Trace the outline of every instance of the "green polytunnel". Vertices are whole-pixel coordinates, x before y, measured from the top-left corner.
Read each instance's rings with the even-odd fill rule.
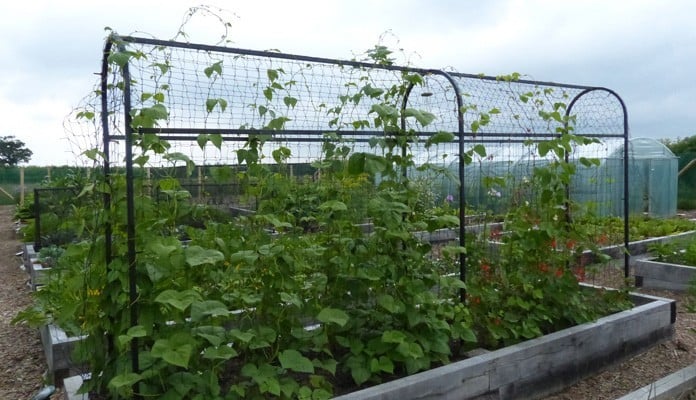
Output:
[[[642,213],[655,217],[667,217],[674,216],[677,211],[678,158],[662,143],[655,139],[649,138],[631,138],[629,142],[628,180],[629,186],[629,212],[633,214]],[[620,146],[608,156],[603,167],[611,171],[610,175],[615,176],[617,184],[611,186],[609,190],[613,190],[620,194],[623,183],[622,162],[624,148]],[[623,203],[611,204],[610,213],[614,215],[620,215],[623,211]]]
[[[532,147],[520,146],[515,150],[508,147],[505,153],[499,153],[492,149],[490,156],[475,161],[465,167],[466,204],[469,209],[502,213],[523,199],[527,184],[535,169],[549,164],[549,159],[538,156]],[[667,217],[676,215],[678,159],[665,145],[652,138],[629,138],[629,213],[634,214],[647,214],[654,217]],[[577,147],[571,160],[577,167],[569,190],[570,198],[598,216],[623,216],[623,184],[624,180],[623,163],[623,143],[613,142]],[[443,166],[451,173],[429,176],[425,179],[429,184],[436,202],[443,203],[449,196],[456,195],[458,182],[450,177],[456,176],[457,164],[453,162]],[[599,165],[586,166],[579,161],[580,157],[597,160]]]

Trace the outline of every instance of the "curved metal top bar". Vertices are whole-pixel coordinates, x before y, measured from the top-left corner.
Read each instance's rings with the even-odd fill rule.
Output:
[[[628,135],[627,110],[625,103],[618,93],[613,90],[609,89],[605,87],[587,87],[579,93],[570,101],[566,110],[566,116],[571,115],[572,109],[579,99],[589,93],[596,91],[604,91],[615,97],[621,106],[624,117],[625,124],[624,125],[625,134]]]
[[[335,64],[363,68],[370,68],[397,71],[417,72],[423,74],[436,74],[449,77],[448,80],[453,81],[451,77],[496,81],[500,80],[500,77],[463,73],[449,72],[439,69],[433,69],[409,67],[394,65],[386,65],[350,60],[345,60],[301,55],[271,51],[255,50],[221,46],[197,44],[140,37],[111,35],[107,40],[146,44],[156,46],[164,46],[217,52],[234,53],[242,55],[247,55],[316,63]],[[518,79],[513,82],[534,85],[580,89],[593,89],[593,86],[578,85],[544,81]]]
[[[378,64],[227,47],[170,41],[113,34],[108,39],[107,48],[113,42],[121,48],[133,46],[130,50],[143,52],[144,57],[133,57],[128,61],[134,76],[134,99],[139,107],[150,107],[154,93],[166,91],[168,118],[150,133],[161,134],[170,133],[185,142],[192,134],[217,133],[226,141],[236,141],[254,131],[261,133],[270,130],[277,141],[314,143],[323,141],[327,132],[339,134],[346,141],[363,142],[366,135],[380,129],[370,121],[376,102],[384,101],[370,95],[368,90],[383,91],[408,82],[405,73],[422,74],[423,84],[410,85],[393,106],[428,112],[435,117],[427,126],[421,126],[416,119],[406,119],[401,115],[404,128],[413,130],[421,139],[442,131],[465,135],[470,142],[505,143],[521,140],[543,141],[557,134],[554,128],[540,112],[555,112],[557,103],[572,103],[561,110],[578,112],[577,133],[591,137],[621,138],[624,134],[619,116],[622,111],[608,103],[605,97],[592,97],[577,110],[573,107],[583,94],[607,88],[461,73],[440,70]],[[103,130],[109,139],[116,140],[123,136],[123,124],[117,121]],[[454,139],[447,151],[451,154],[462,153]],[[479,125],[476,119],[489,111],[491,120]],[[222,67],[211,78],[209,69],[217,63]],[[270,125],[277,116],[282,116],[285,122]],[[170,66],[160,73],[157,67]],[[277,82],[278,91],[270,93]],[[107,128],[115,133],[108,136]],[[216,106],[218,100],[225,106]]]

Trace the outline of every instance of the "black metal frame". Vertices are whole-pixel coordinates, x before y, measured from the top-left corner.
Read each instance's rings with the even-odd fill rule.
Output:
[[[446,72],[438,69],[424,69],[313,57],[289,54],[177,42],[135,37],[121,37],[113,35],[105,43],[102,70],[102,123],[105,159],[104,170],[108,180],[110,172],[109,159],[110,141],[125,140],[125,155],[127,188],[127,216],[128,220],[127,239],[131,309],[131,325],[138,325],[137,291],[135,277],[136,266],[135,225],[132,147],[134,134],[156,134],[163,139],[175,141],[195,141],[197,135],[203,133],[221,134],[224,141],[235,141],[246,140],[250,131],[245,129],[170,128],[166,127],[134,130],[131,126],[131,77],[128,63],[120,69],[123,80],[123,120],[124,133],[111,135],[109,124],[108,94],[108,76],[111,72],[108,57],[114,51],[121,51],[128,45],[144,45],[161,48],[173,48],[212,53],[233,54],[237,56],[252,56],[272,60],[288,60],[310,64],[324,64],[373,70],[385,70],[406,73],[417,73],[423,76],[439,76],[449,83],[454,94],[454,103],[451,112],[455,114],[456,126],[452,131],[456,136],[460,155],[458,164],[460,213],[459,244],[465,247],[467,238],[464,201],[466,193],[465,184],[465,162],[461,155],[465,153],[465,145],[474,141],[478,143],[521,143],[529,139],[529,133],[518,131],[489,131],[479,135],[466,128],[465,120],[462,87],[466,83],[492,83],[501,82],[498,77]],[[578,102],[590,93],[603,92],[619,104],[623,117],[623,131],[608,134],[591,132],[583,136],[620,139],[624,140],[624,185],[623,189],[624,215],[624,246],[628,247],[628,122],[625,104],[618,94],[606,88],[564,84],[527,80],[516,80],[511,83],[537,87],[558,89],[575,93],[564,113],[569,116]],[[267,134],[272,139],[279,133],[283,133],[283,140],[302,142],[322,142],[324,133],[330,129],[316,130],[296,130],[274,131],[254,130],[253,134]],[[353,131],[341,130],[342,135],[347,135],[355,141],[363,141],[372,136],[384,134],[380,131]],[[134,339],[131,343],[133,354],[133,370],[138,371],[138,342]],[[466,254],[460,254],[460,278],[464,281],[467,273]],[[534,134],[534,141],[554,139],[559,134],[547,133]],[[405,93],[402,103],[402,111],[409,105],[413,84]],[[111,231],[107,227],[106,236],[107,247],[111,244]],[[416,132],[421,139],[437,132]],[[627,277],[629,255],[626,251],[624,272]],[[111,258],[111,248],[106,248],[107,267]],[[110,208],[110,197],[105,195],[104,208]],[[406,121],[402,114],[401,126],[405,129]],[[465,300],[466,293],[462,289],[460,299]]]
[[[66,192],[70,191],[77,195],[78,188],[74,187],[49,187],[45,188],[34,188],[34,202],[33,206],[34,210],[34,250],[38,252],[42,246],[42,242],[41,215],[42,211],[41,202],[42,193],[62,192]]]

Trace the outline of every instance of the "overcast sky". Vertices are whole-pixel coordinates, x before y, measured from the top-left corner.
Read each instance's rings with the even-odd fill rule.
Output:
[[[414,66],[428,68],[453,68],[460,72],[494,75],[518,72],[531,79],[607,87],[618,92],[628,106],[631,137],[675,138],[696,135],[696,1],[686,0],[349,0],[342,1],[280,0],[251,1],[123,0],[116,2],[96,0],[32,0],[1,2],[0,13],[0,136],[15,135],[35,153],[30,165],[74,165],[74,154],[67,141],[62,120],[92,88],[96,80],[107,26],[123,35],[141,31],[163,40],[174,37],[188,8],[202,3],[228,10],[222,16],[231,22],[232,46],[259,50],[278,49],[284,52],[315,56],[348,59],[374,46],[385,32],[390,32],[385,44],[404,48]],[[213,44],[222,32],[220,25],[209,18],[197,17],[186,28],[190,41]]]

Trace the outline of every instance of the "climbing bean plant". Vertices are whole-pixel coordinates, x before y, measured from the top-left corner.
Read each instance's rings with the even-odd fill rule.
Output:
[[[429,126],[437,117],[425,110],[401,107],[407,87],[423,85],[423,75],[403,70],[399,83],[381,88],[365,77],[351,84],[360,89],[350,96],[341,96],[326,113],[338,116],[334,123],[379,130],[382,134],[369,141],[370,151],[357,151],[340,138],[340,131],[326,134],[321,155],[314,163],[317,179],[303,181],[292,175],[286,164],[293,150],[279,145],[269,151],[277,168],[270,168],[263,151],[274,143],[252,132],[236,156],[243,167],[238,180],[259,202],[255,213],[222,221],[206,217],[207,209],[191,204],[175,178],[158,181],[167,201],[152,199],[142,182],[136,182],[135,276],[129,275],[127,252],[126,178],[121,173],[99,178],[85,190],[110,196],[111,204],[101,217],[84,222],[112,231],[111,260],[106,261],[103,236],[96,235],[67,247],[54,276],[24,319],[53,320],[86,337],[77,348],[75,361],[86,362],[93,375],[83,388],[116,398],[209,399],[238,399],[285,398],[320,399],[448,363],[470,349],[483,345],[493,348],[537,336],[614,311],[628,304],[587,293],[566,265],[578,256],[569,245],[558,252],[557,243],[584,239],[557,209],[568,206],[562,188],[573,171],[563,156],[572,143],[586,143],[567,128],[572,121],[558,120],[560,113],[549,112],[546,119],[563,127],[558,139],[537,144],[539,153],[554,153],[559,157],[551,167],[537,170],[534,183],[544,188],[536,207],[525,204],[509,215],[510,240],[503,241],[502,258],[488,261],[477,243],[447,247],[435,256],[432,245],[414,233],[459,227],[460,219],[451,213],[421,212],[422,189],[405,172],[416,167],[412,146],[419,140],[415,130]],[[281,131],[290,120],[271,100],[281,95],[288,110],[304,100],[283,92],[294,81],[281,79],[286,72],[269,68],[263,97],[250,106],[264,122],[264,130]],[[170,143],[155,134],[134,135],[135,164],[143,166],[155,156],[193,171],[194,162],[184,154],[171,151]],[[166,83],[141,96],[141,107],[131,113],[133,129],[157,127],[168,119]],[[123,68],[131,58],[145,58],[149,55],[122,48],[109,56],[113,68]],[[338,118],[343,106],[369,98],[372,104],[365,115]],[[466,284],[453,272],[463,251],[468,255],[473,272]],[[390,50],[379,45],[367,53],[377,65],[390,65]],[[223,97],[202,99],[207,114],[224,111],[228,103]],[[497,113],[495,109],[476,111],[470,126],[484,127]],[[221,135],[203,134],[196,139],[201,148],[210,143],[219,150],[225,146]],[[439,132],[423,143],[426,148],[454,141],[453,133]],[[476,144],[459,156],[466,162],[487,155],[484,145]],[[201,72],[211,80],[218,79],[225,65],[213,62]],[[182,218],[190,214],[205,220],[204,226],[181,226]],[[169,66],[159,62],[152,70],[166,82]],[[138,370],[133,370],[133,343],[137,346]],[[135,303],[128,295],[133,283],[138,289]],[[137,306],[138,323],[133,325],[130,312]],[[470,294],[464,303],[459,298],[461,288]],[[92,150],[86,154],[96,160],[103,156]],[[415,122],[404,129],[402,118]],[[359,223],[368,221],[369,233]]]

